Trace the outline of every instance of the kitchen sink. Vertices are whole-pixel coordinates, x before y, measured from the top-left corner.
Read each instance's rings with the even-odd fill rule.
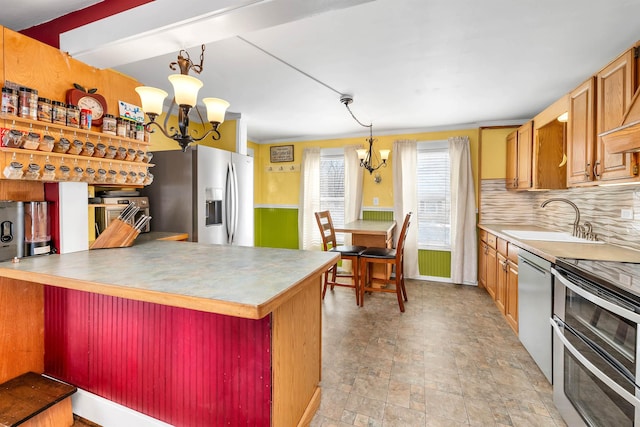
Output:
[[[564,232],[546,231],[520,230],[503,230],[504,233],[519,239],[526,240],[548,241],[574,243],[604,243],[601,241],[592,241],[576,237]]]

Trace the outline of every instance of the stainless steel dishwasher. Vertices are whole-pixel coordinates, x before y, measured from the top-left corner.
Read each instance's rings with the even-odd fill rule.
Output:
[[[519,339],[530,354],[550,383],[552,383],[552,329],[549,321],[553,308],[553,277],[551,273],[551,263],[542,258],[520,249],[518,260],[518,319]]]

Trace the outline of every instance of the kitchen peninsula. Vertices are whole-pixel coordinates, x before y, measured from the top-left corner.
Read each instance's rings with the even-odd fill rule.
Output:
[[[294,426],[309,424],[320,402],[321,338],[321,272],[337,261],[337,256],[326,252],[211,245],[169,241],[149,241],[126,248],[97,250],[22,259],[19,263],[0,263],[0,294],[3,306],[1,346],[5,351],[0,361],[0,380],[4,381],[28,371],[43,372],[142,413],[177,426],[248,425]]]

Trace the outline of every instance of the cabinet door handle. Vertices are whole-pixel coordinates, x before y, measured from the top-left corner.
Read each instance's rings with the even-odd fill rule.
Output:
[[[586,178],[590,178],[590,168],[591,164],[590,163],[586,163],[585,167],[585,171],[584,174]]]
[[[600,160],[596,161],[593,168],[593,172],[594,178],[598,180],[600,179],[600,175],[598,173],[598,167],[600,164]]]

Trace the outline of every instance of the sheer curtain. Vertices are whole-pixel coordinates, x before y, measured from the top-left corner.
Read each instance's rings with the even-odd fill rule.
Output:
[[[453,283],[464,284],[477,284],[477,249],[476,226],[476,208],[474,184],[470,156],[469,137],[453,137],[448,140],[451,165],[450,171],[451,175],[451,279]]]
[[[409,212],[413,212],[412,223],[409,227],[405,245],[405,275],[410,278],[418,275],[417,219],[417,193],[415,184],[417,171],[417,142],[414,140],[396,140],[393,144],[392,158],[393,168],[394,217],[397,223],[395,236],[398,237],[405,217]]]
[[[320,148],[304,148],[302,157],[298,220],[299,248],[307,250],[321,248],[321,236],[315,218],[315,212],[320,211]]]

